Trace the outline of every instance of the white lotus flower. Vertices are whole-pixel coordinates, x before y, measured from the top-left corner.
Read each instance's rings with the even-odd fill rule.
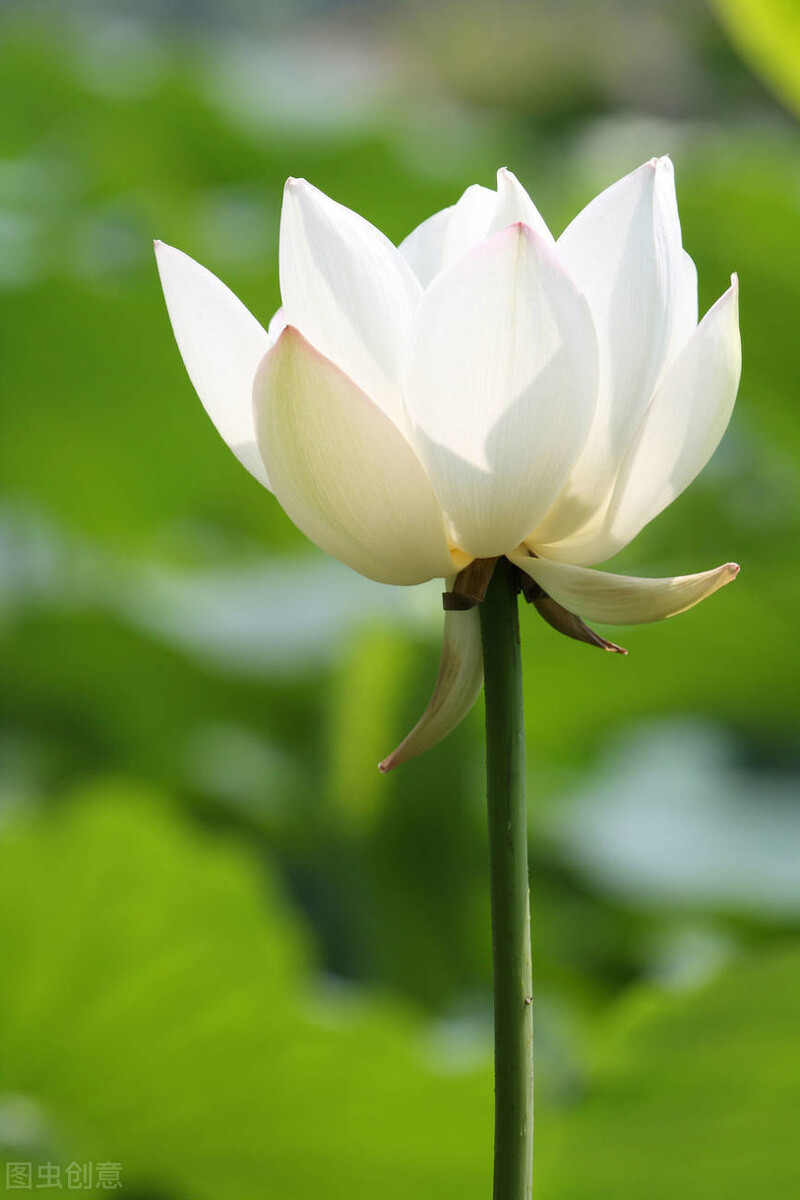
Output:
[[[499,171],[496,190],[471,186],[455,205],[429,218],[397,248],[371,224],[300,179],[287,181],[280,232],[281,308],[266,330],[218,279],[178,250],[156,243],[159,268],[174,332],[191,380],[212,420],[238,458],[274,495],[296,525],[317,545],[367,577],[391,584],[413,585],[438,576],[451,580],[472,562],[506,556],[530,579],[536,595],[571,620],[628,624],[658,620],[689,608],[737,575],[736,564],[677,578],[640,579],[589,569],[619,551],[690,483],[712,455],[729,421],[738,385],[741,361],[737,279],[698,323],[696,270],[682,246],[671,161],[653,159],[594,198],[555,242],[529,196],[510,171]],[[478,610],[447,612],[437,691],[417,728],[381,767],[387,769],[436,743],[465,715],[480,688],[482,670]]]

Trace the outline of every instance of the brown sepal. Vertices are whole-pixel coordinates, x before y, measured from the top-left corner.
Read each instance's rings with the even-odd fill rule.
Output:
[[[627,655],[627,650],[603,637],[591,628],[578,616],[570,612],[559,604],[528,576],[521,573],[521,590],[526,600],[533,604],[544,620],[559,632],[573,639],[616,653]]]
[[[471,609],[483,601],[498,558],[475,559],[457,575],[451,591],[443,593],[443,607],[445,611],[463,611]]]

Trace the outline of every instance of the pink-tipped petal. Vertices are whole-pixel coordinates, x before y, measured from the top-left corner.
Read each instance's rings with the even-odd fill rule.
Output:
[[[510,225],[519,222],[524,223],[551,245],[555,242],[553,236],[530,196],[514,174],[505,167],[497,172],[497,208],[489,232],[491,234],[498,232]]]
[[[397,427],[338,367],[312,347],[295,328],[288,326],[263,361],[256,376],[254,395],[257,434],[277,499],[294,523],[319,547],[367,577],[389,584],[411,585],[445,574],[453,569],[443,518],[429,481],[414,450]]]

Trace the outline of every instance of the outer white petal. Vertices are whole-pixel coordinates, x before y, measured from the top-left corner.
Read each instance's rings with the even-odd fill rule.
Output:
[[[600,194],[575,219],[558,240],[557,249],[563,263],[588,300],[598,334],[601,384],[596,419],[584,450],[543,529],[534,534],[535,541],[556,542],[579,530],[607,499],[617,471],[644,410],[650,400],[669,353],[689,332],[693,321],[691,281],[682,246],[672,166],[666,157],[647,163]]]
[[[563,541],[549,542],[545,539],[549,518],[525,542],[531,549],[561,561],[588,565],[610,559],[692,482],[711,456],[727,427],[735,400],[741,369],[741,346],[738,323],[738,281],[734,275],[731,286],[705,316],[663,378],[631,442],[606,505],[599,509],[594,521]]]
[[[452,527],[454,544],[474,557],[493,557],[515,547],[547,510],[585,440],[596,402],[597,361],[594,331],[586,304],[562,269],[552,249],[527,227],[518,223],[490,239],[438,277],[426,293],[412,329],[406,400],[416,443]]]
[[[735,578],[739,572],[738,564],[728,563],[713,570],[693,575],[654,579],[616,575],[541,558],[530,557],[521,553],[515,553],[508,556],[562,606],[586,620],[612,624],[635,624],[652,622],[676,615],[690,608]]]
[[[550,244],[554,242],[553,236],[528,193],[513,173],[505,168],[498,170],[497,181],[497,205],[489,233],[495,233],[516,222],[524,222]]]
[[[401,356],[404,351],[408,327],[423,290],[403,256],[379,230],[354,212],[329,198],[303,180],[289,180],[285,188],[280,231],[280,284],[286,323],[295,327],[324,355],[332,360],[397,423],[402,423],[403,411],[399,380]]]
[[[475,247],[486,237],[497,209],[498,199],[497,193],[480,185],[471,185],[462,195],[456,204],[440,211],[420,224],[399,246],[400,252],[413,269],[423,287],[427,287],[439,272]]]
[[[572,222],[558,240],[558,252],[571,276],[587,297],[597,329],[601,361],[601,373],[611,395],[611,431],[630,429],[631,414],[638,415],[648,402],[660,374],[676,320],[682,317],[687,297],[684,285],[686,266],[682,246],[672,163],[665,157],[647,163],[600,194]]]
[[[698,324],[698,277],[696,265],[690,255],[684,251],[681,257],[681,264],[677,280],[678,296],[672,328],[672,334],[666,357],[666,370],[685,346]]]
[[[181,251],[157,241],[155,247],[158,268],[170,318],[177,343],[189,376],[205,409],[221,435],[242,464],[266,487],[270,487],[268,475],[257,446],[252,405],[253,382],[258,365],[271,344],[268,333],[231,291],[210,272]]]
[[[309,344],[298,331],[289,325],[263,360],[255,379],[254,402],[258,439],[278,501],[297,526],[322,549],[371,579],[390,584],[415,584],[453,571],[442,515],[423,468],[409,443],[389,418],[344,373]]]
[[[483,667],[479,612],[477,608],[466,611],[449,611],[445,613],[443,641],[438,676],[432,697],[419,722],[393,753],[379,764],[379,769],[384,773],[433,747],[455,728],[471,709],[480,690],[483,677]]]
[[[711,308],[661,382],[633,440],[615,486],[602,538],[591,549],[592,556],[584,562],[603,561],[623,547],[651,520],[684,491],[710,459],[729,423],[741,374],[741,344],[738,320],[738,281],[734,275],[730,289]]]

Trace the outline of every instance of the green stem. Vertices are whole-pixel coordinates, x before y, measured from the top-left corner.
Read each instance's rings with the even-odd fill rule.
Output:
[[[515,570],[504,557],[498,561],[480,612],[484,659],[487,756],[487,780],[494,998],[495,1097],[494,1200],[530,1200],[532,1184],[533,1135],[533,1066],[530,928],[525,787],[525,751],[520,646]]]

